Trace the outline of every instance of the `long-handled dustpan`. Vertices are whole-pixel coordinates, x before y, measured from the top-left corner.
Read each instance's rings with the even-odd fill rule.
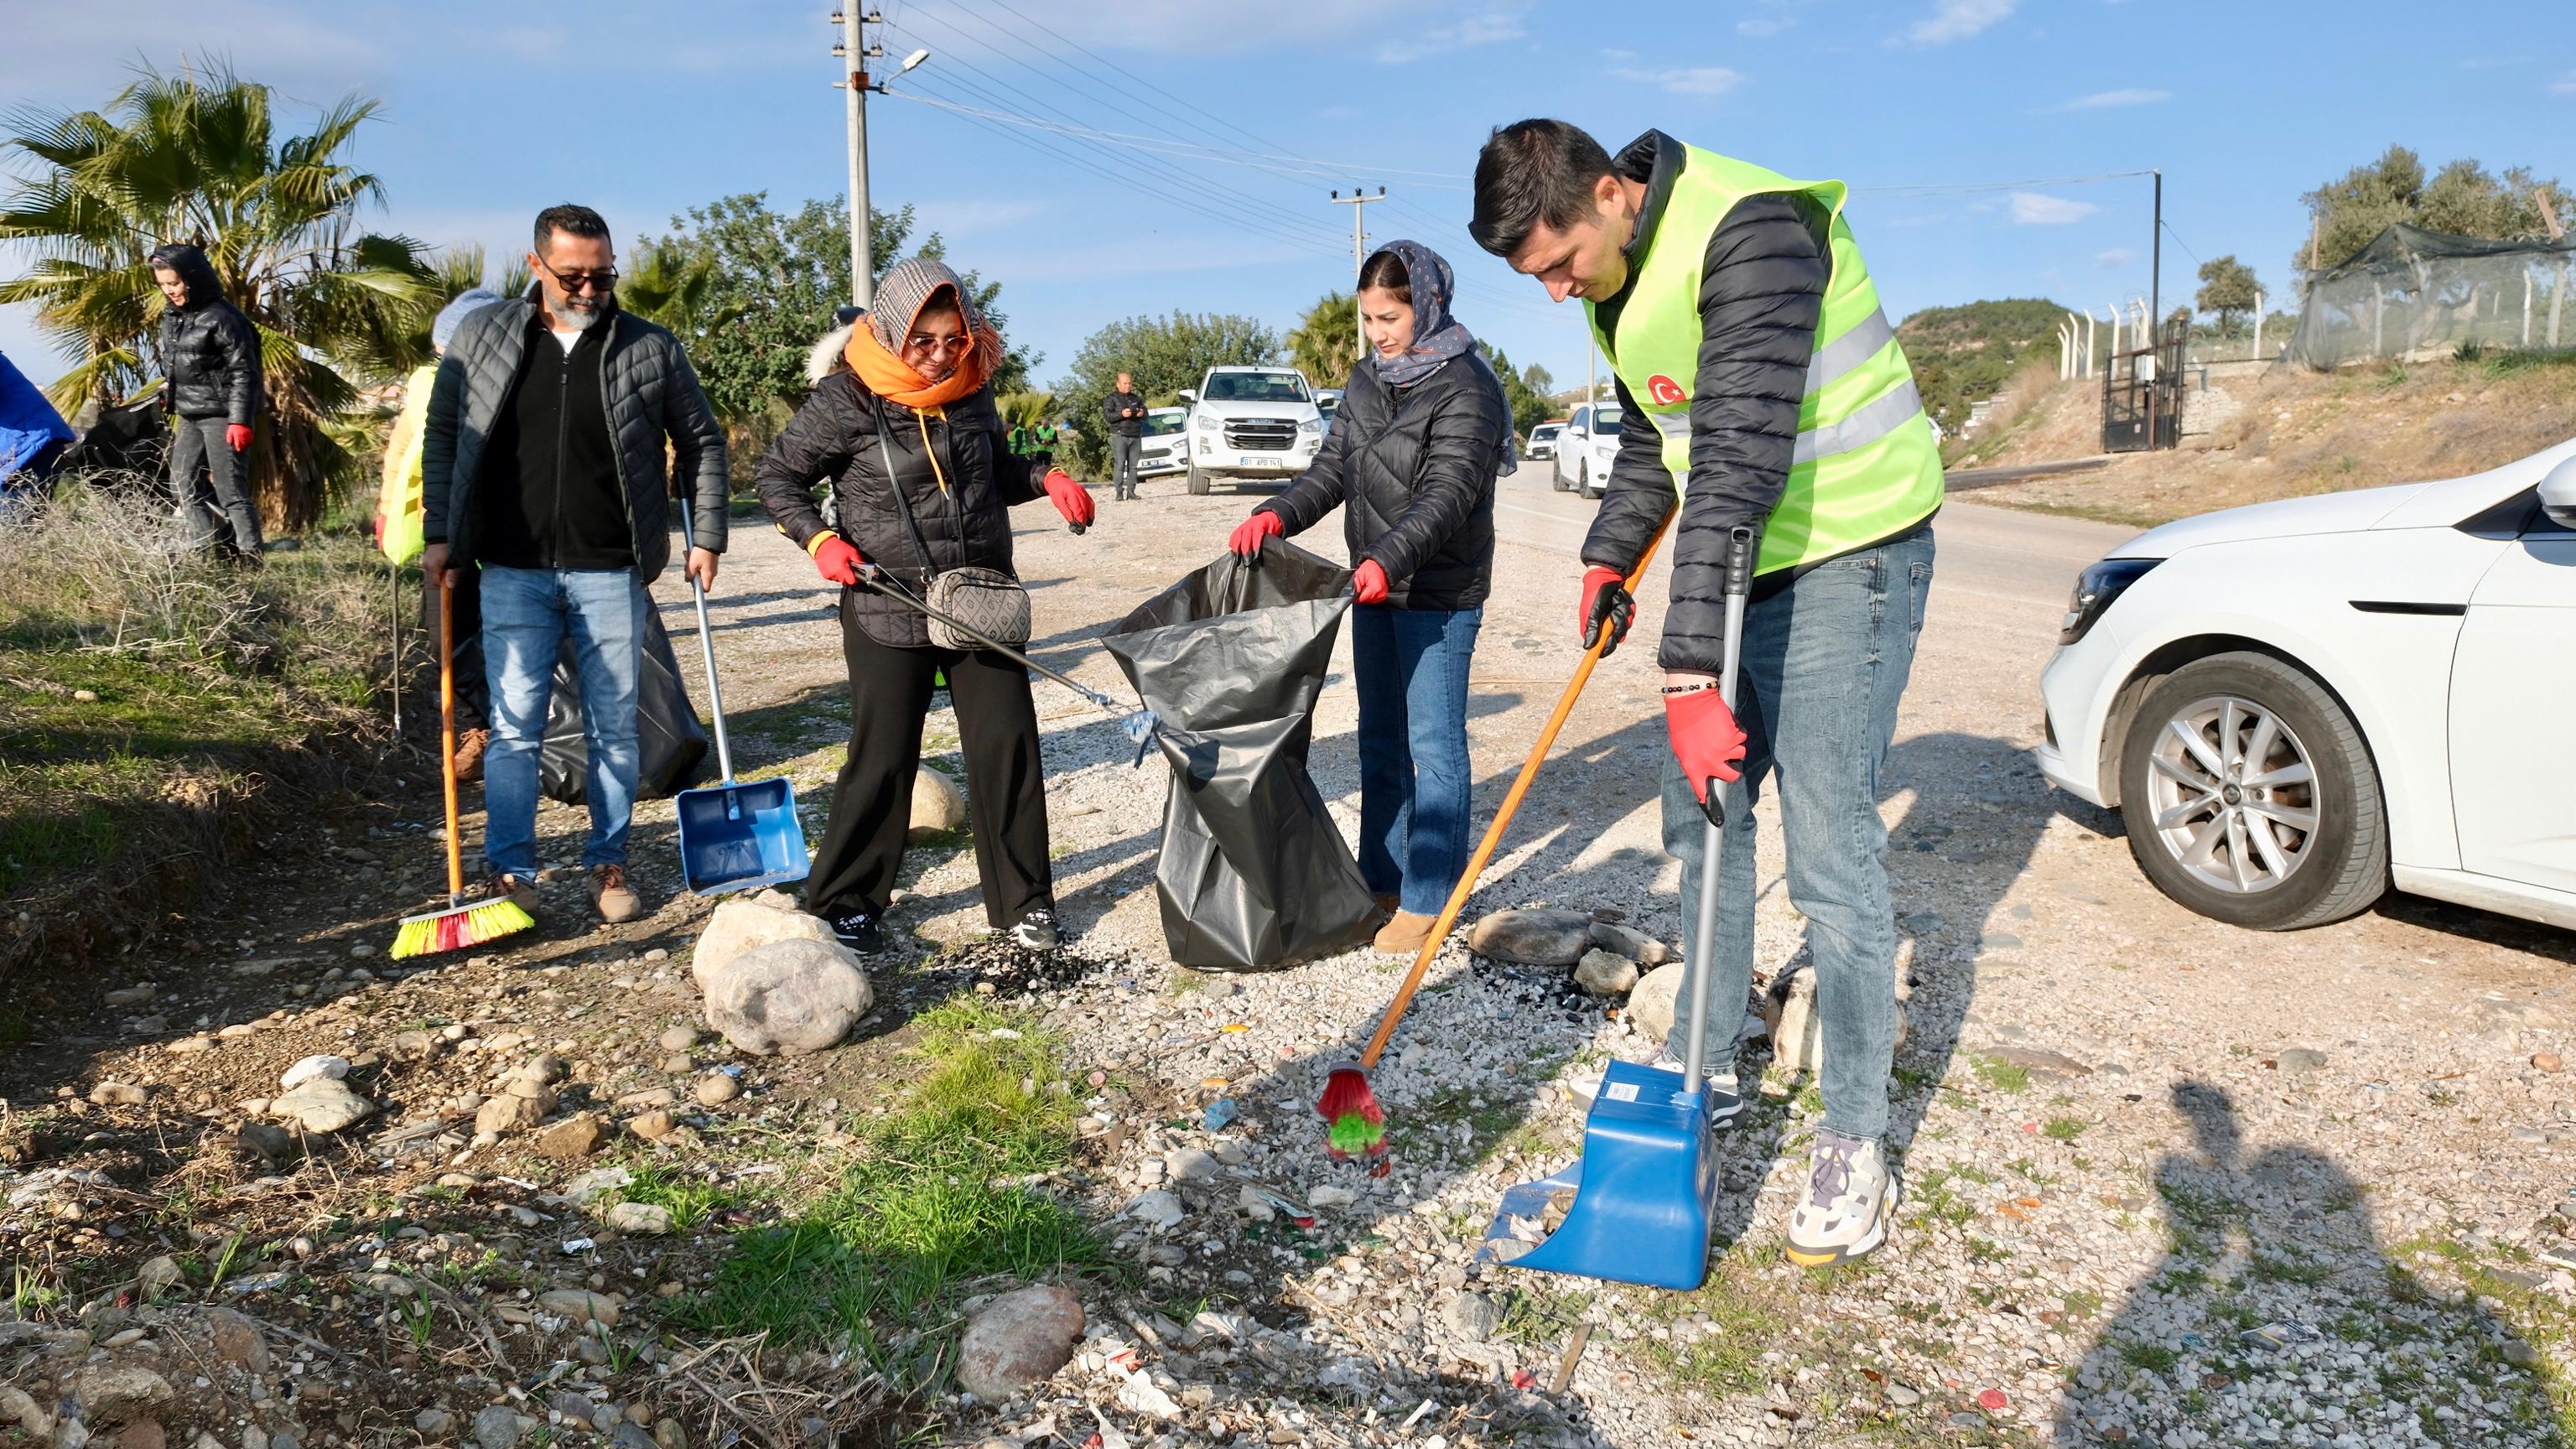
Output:
[[[703,588],[693,576],[691,580],[722,780],[719,784],[680,792],[675,799],[684,880],[691,891],[707,896],[804,880],[810,869],[810,858],[789,779],[785,777],[740,783],[734,777]],[[690,500],[681,504],[684,545],[694,548]]]
[[[1703,1063],[1708,1034],[1723,813],[1719,781],[1709,780],[1705,845],[1691,960],[1695,963],[1686,1066],[1681,1076],[1649,1064],[1611,1062],[1586,1121],[1583,1157],[1556,1176],[1508,1189],[1478,1259],[1562,1274],[1682,1290],[1695,1289],[1705,1280],[1718,1171],[1703,1091]],[[1752,529],[1739,526],[1728,539],[1721,697],[1733,708],[1752,563]],[[1531,1246],[1553,1202],[1570,1190],[1574,1195],[1559,1227]]]

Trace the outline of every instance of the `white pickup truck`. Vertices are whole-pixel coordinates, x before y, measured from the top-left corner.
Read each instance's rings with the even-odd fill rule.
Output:
[[[1271,366],[1220,366],[1209,369],[1199,388],[1181,393],[1190,403],[1188,492],[1204,496],[1217,478],[1289,481],[1312,463],[1324,432],[1323,418],[1307,379],[1295,368]]]

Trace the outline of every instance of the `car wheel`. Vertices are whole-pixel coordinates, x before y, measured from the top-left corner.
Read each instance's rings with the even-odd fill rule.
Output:
[[[2389,872],[2384,802],[2375,763],[2348,711],[2308,674],[2270,655],[2241,652],[2212,656],[2179,669],[2149,690],[2127,732],[2121,755],[2122,808],[2132,853],[2149,879],[2173,900],[2204,916],[2254,930],[2292,930],[2329,923],[2363,911],[2387,891]]]
[[[1560,468],[1556,466],[1555,461],[1551,458],[1551,486],[1553,491],[1560,492],[1568,491],[1568,486]]]
[[[1597,500],[1603,496],[1604,490],[1595,487],[1589,476],[1588,461],[1583,464],[1578,491],[1584,497]]]
[[[1208,475],[1192,464],[1188,471],[1187,490],[1190,496],[1207,496],[1210,491],[1211,483]]]

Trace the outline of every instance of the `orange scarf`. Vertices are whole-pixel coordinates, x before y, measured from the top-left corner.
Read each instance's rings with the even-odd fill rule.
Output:
[[[972,345],[948,378],[933,384],[883,345],[863,319],[852,331],[843,354],[865,386],[876,395],[915,409],[939,407],[972,395],[987,382],[992,368],[987,353],[999,350],[989,344],[989,335],[967,324]]]

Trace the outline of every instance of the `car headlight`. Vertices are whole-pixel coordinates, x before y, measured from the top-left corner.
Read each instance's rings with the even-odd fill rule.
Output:
[[[1218,420],[1214,416],[1201,415],[1193,419],[1195,427],[1204,430],[1213,430],[1219,425]]]
[[[2100,561],[2084,570],[2077,580],[2069,607],[2062,622],[2060,640],[2061,646],[2074,644],[2082,638],[2115,600],[2129,587],[2161,561],[2155,559],[2113,558]]]
[[[1299,425],[1302,432],[1318,434],[1322,431],[1322,423],[1319,418],[1305,420]]]

